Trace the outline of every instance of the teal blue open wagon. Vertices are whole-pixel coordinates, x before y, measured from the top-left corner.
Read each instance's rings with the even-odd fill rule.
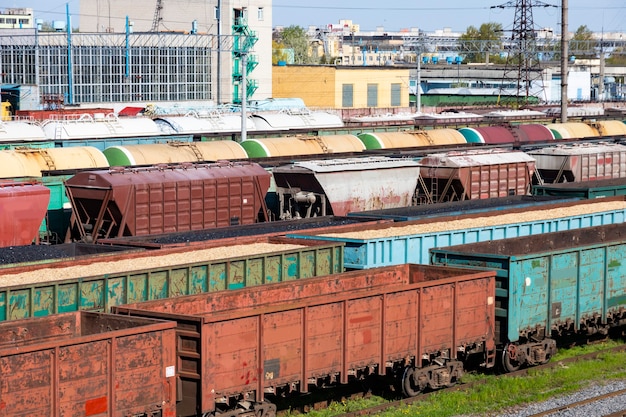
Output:
[[[457,266],[467,268],[496,271],[496,339],[502,347],[502,359],[505,369],[512,370],[526,364],[531,365],[547,361],[555,348],[555,340],[568,336],[588,336],[607,333],[611,327],[626,324],[626,224],[621,223],[547,234],[431,249],[431,263],[435,265]]]

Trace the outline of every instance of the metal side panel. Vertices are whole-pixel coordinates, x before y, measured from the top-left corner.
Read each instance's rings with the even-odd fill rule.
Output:
[[[433,248],[535,235],[554,232],[573,230],[589,227],[623,223],[626,219],[626,209],[617,209],[603,212],[575,215],[559,218],[516,223],[437,232],[417,234],[402,232],[402,224],[394,226],[395,232],[388,237],[368,238],[359,239],[355,230],[344,237],[339,236],[327,237],[321,235],[287,234],[292,238],[317,239],[344,242],[344,264],[347,269],[362,269],[406,263],[429,264],[429,250]],[[367,236],[367,229],[362,229],[363,235]]]
[[[34,280],[32,283],[0,288],[0,321],[20,319],[81,310],[96,311],[108,311],[112,306],[179,296],[234,289],[276,282],[288,281],[343,272],[343,242],[313,242],[307,241],[302,247],[243,257],[214,260],[190,264],[155,268],[124,273],[84,276],[49,282]],[[94,272],[98,268],[94,263]]]

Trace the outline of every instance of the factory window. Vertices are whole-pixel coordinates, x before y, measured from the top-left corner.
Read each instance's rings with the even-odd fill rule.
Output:
[[[259,7],[258,10],[257,16],[259,21],[263,21],[264,19],[264,11],[263,7]]]
[[[391,86],[391,98],[390,105],[393,106],[401,106],[401,84],[399,83],[392,83]]]
[[[353,107],[353,88],[354,88],[353,84],[343,84],[342,87],[342,107],[347,108]]]
[[[367,84],[367,106],[370,107],[377,107],[378,105],[378,84]]]

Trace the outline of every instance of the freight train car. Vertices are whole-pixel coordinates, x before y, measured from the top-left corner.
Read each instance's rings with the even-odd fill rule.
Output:
[[[339,115],[325,111],[312,111],[306,108],[292,108],[274,112],[257,112],[252,114],[251,117],[257,130],[263,131],[280,130],[300,130],[310,128],[314,129],[333,128],[340,128],[344,126],[343,121]]]
[[[360,153],[366,148],[356,135],[326,135],[324,136],[296,136],[277,138],[269,138],[251,139],[241,142],[241,146],[243,147],[250,158],[260,158],[290,156],[323,154],[342,153]]]
[[[548,147],[527,151],[528,155],[536,160],[536,166],[538,174],[544,183],[593,181],[597,180],[626,177],[626,145],[611,143],[585,143],[569,145]]]
[[[262,215],[266,220],[265,196],[270,185],[270,174],[258,164],[246,162],[235,163],[224,163],[177,166],[157,166],[133,169],[124,168],[78,173],[66,181],[66,190],[73,209],[70,225],[71,236],[77,240],[95,242],[101,238],[132,236],[210,228],[230,225],[255,223]]]
[[[490,211],[474,210],[466,205],[461,215],[443,213],[423,219],[389,224],[375,224],[351,225],[340,231],[319,229],[311,231],[291,232],[286,236],[301,239],[327,240],[344,244],[345,268],[350,269],[359,269],[408,263],[425,264],[429,262],[429,249],[476,242],[568,230],[594,226],[623,223],[626,219],[626,200],[621,196],[597,200],[555,202],[551,204],[540,204],[534,207],[522,206],[505,210],[494,208]],[[423,212],[418,205],[416,213]],[[411,210],[407,209],[404,214],[408,216]],[[376,218],[376,214],[372,213],[369,218]],[[384,214],[377,218],[388,219]]]
[[[555,123],[547,124],[546,126],[553,134],[555,139],[570,139],[593,138],[599,137],[600,134],[596,128],[588,123],[580,122],[568,122],[566,123]]]
[[[101,151],[94,147],[88,146],[82,147],[76,147],[67,148],[24,148],[8,150],[0,150],[0,178],[33,177],[42,177],[45,172],[51,171],[74,170],[100,168],[108,168],[109,164],[105,156]]]
[[[189,162],[201,162],[223,160],[241,160],[249,158],[246,152],[239,142],[227,140],[205,142],[169,142],[165,144],[145,144],[107,147],[103,152],[107,160],[111,166],[126,166],[149,165],[165,164]]]
[[[103,150],[110,146],[117,146],[130,144],[153,143],[164,143],[174,140],[189,142],[193,140],[193,135],[184,133],[165,135],[154,121],[147,117],[118,117],[113,113],[107,114],[83,115],[61,119],[50,119],[40,123],[46,139],[55,143],[55,147],[88,146],[93,146]]]
[[[278,197],[280,218],[303,218],[329,215],[344,216],[349,212],[382,208],[401,207],[411,205],[418,181],[420,170],[418,163],[411,159],[398,159],[382,157],[370,157],[329,160],[303,161],[277,167],[272,170]]]
[[[241,113],[227,113],[216,111],[211,112],[191,111],[182,116],[174,115],[165,115],[156,117],[153,119],[161,131],[166,135],[177,135],[185,134],[192,135],[197,138],[202,135],[213,134],[219,135],[225,133],[230,134],[240,132],[242,128],[242,120]],[[246,131],[255,131],[257,128],[251,117],[246,117]]]
[[[11,120],[7,121],[0,121],[0,149],[13,149],[19,147],[27,146],[35,148],[45,148],[54,147],[54,143],[48,141],[40,125],[36,123],[25,120]]]
[[[476,356],[487,367],[493,366],[495,359],[493,340],[495,307],[494,300],[494,271],[468,274],[464,269],[413,265],[392,267],[303,280],[295,284],[275,284],[235,291],[176,298],[168,302],[150,302],[112,308],[115,313],[177,321],[178,389],[178,416],[215,415],[275,416],[276,407],[268,401],[271,397],[310,392],[333,383],[345,383],[367,376],[389,374],[398,378],[406,394],[414,395],[426,387],[437,388],[454,384],[463,373],[463,361]]]
[[[343,272],[343,244],[337,243],[250,236],[228,241],[218,239],[210,242],[197,243],[192,247],[173,248],[148,252],[129,244],[122,246],[77,243],[48,246],[35,245],[0,248],[0,259],[2,263],[2,279],[0,283],[0,321],[37,317],[72,311],[109,311],[110,306],[223,290],[235,289],[275,282],[280,282]]]
[[[359,134],[358,136],[368,150],[373,149],[415,148],[416,147],[447,145],[456,145],[460,144],[465,145],[467,142],[463,136],[459,131],[452,129],[434,129],[430,130],[423,130],[407,132],[376,132]]]
[[[28,245],[37,240],[39,233],[39,229],[43,221],[50,198],[50,190],[44,186],[35,182],[0,181],[0,247],[19,245]]]
[[[622,223],[575,230],[443,248],[431,249],[431,264],[462,267],[478,271],[498,271],[496,297],[497,313],[496,341],[501,348],[501,359],[504,370],[513,371],[523,366],[546,362],[555,351],[556,341],[574,336],[592,337],[597,334],[607,334],[610,328],[626,324],[626,266],[623,261],[626,256],[626,225]]]
[[[416,198],[419,203],[428,203],[462,200],[480,199],[502,197],[509,195],[522,195],[529,194],[535,169],[535,160],[523,152],[500,149],[472,150],[464,152],[453,151],[444,153],[429,154],[420,160],[420,181]]]
[[[539,124],[523,124],[514,126],[513,125],[493,126],[465,127],[457,130],[465,139],[467,143],[479,143],[496,145],[509,144],[530,144],[540,142],[549,142],[555,139],[554,134],[546,126]]]
[[[552,196],[566,198],[570,198],[593,199],[614,196],[622,196],[626,195],[626,178],[613,178],[615,179],[566,183],[561,183],[537,185],[533,185],[533,195],[538,196]]]
[[[0,380],[0,414],[6,416],[123,416],[174,417],[176,402],[176,367],[174,323],[170,322],[98,313],[64,313],[48,317],[0,323],[0,361],[2,372]]]

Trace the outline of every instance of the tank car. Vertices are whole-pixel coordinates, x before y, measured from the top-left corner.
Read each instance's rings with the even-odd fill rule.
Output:
[[[523,144],[530,144],[538,142],[554,141],[554,135],[550,129],[540,124],[522,124],[515,126],[510,125],[502,126],[495,126],[465,127],[458,130],[461,135],[466,139],[467,143],[502,144],[512,144],[516,145]]]
[[[282,130],[294,130],[331,128],[339,128],[344,126],[342,118],[336,114],[324,111],[312,111],[306,108],[292,108],[275,112],[260,112],[252,114],[252,119],[257,130],[261,131]]]
[[[34,147],[53,147],[54,143],[48,141],[43,130],[39,124],[25,120],[9,120],[5,121],[0,121],[0,149],[12,149],[16,147],[21,147],[25,146]]]
[[[84,147],[60,148],[32,148],[5,150],[0,151],[0,178],[31,177],[42,177],[47,171],[77,170],[82,169],[106,168],[110,165],[102,152],[94,147],[86,146]]]
[[[555,139],[573,139],[592,138],[596,138],[600,136],[598,129],[589,124],[582,122],[567,122],[565,123],[555,123],[547,124],[546,127],[551,130],[554,135]]]
[[[178,142],[174,141],[163,144],[145,144],[107,147],[103,152],[110,166],[127,166],[148,165],[225,160],[240,160],[249,158],[246,151],[238,142],[227,140],[218,140],[203,142]]]
[[[286,156],[319,155],[337,153],[360,153],[366,148],[356,135],[325,135],[323,136],[294,136],[278,138],[269,138],[249,139],[241,142],[241,146],[243,147],[250,158],[281,157]]]
[[[381,132],[363,133],[358,135],[359,139],[364,143],[366,149],[382,149],[405,148],[423,147],[427,146],[432,147],[437,146],[461,144],[466,144],[466,140],[457,130],[451,129],[433,129],[429,130],[421,130],[409,132]]]

